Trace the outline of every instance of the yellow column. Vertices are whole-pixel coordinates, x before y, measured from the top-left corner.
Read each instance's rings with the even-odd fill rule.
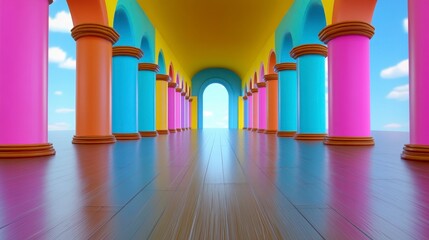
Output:
[[[238,97],[238,129],[243,129],[244,125],[244,105],[242,97],[240,97],[242,96]]]
[[[198,116],[197,112],[198,110],[197,105],[198,101],[198,97],[194,96],[192,96],[191,100],[190,98],[191,103],[192,113],[192,119],[191,121],[192,129],[198,129]]]
[[[160,134],[165,135],[169,133],[168,128],[168,82],[171,78],[167,75],[163,74],[157,74],[156,77],[156,129],[159,135]]]

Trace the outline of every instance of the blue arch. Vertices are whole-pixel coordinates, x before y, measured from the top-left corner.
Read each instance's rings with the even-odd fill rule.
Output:
[[[295,62],[295,61],[290,55],[290,51],[292,50],[293,46],[293,41],[292,36],[290,32],[286,32],[282,40],[280,55],[280,63],[289,62]]]
[[[161,49],[158,55],[158,63],[157,63],[159,67],[159,73],[162,74],[166,74],[166,70],[165,61],[164,55],[162,50]]]
[[[125,8],[123,7],[118,7],[116,10],[114,18],[114,22],[113,26],[120,36],[119,40],[115,43],[115,46],[134,46],[134,37],[132,29],[131,20],[130,22],[129,14]]]
[[[305,12],[304,17],[303,29],[301,38],[302,44],[313,43],[321,43],[318,36],[319,32],[326,26],[326,22],[325,13],[322,4],[319,2],[311,2],[308,6]]]
[[[241,79],[237,74],[230,70],[222,68],[210,68],[201,71],[196,74],[192,79],[192,95],[198,97],[197,107],[198,111],[198,128],[203,128],[203,95],[204,91],[209,85],[214,83],[218,83],[224,86],[228,93],[229,97],[229,129],[238,129],[238,98],[241,92]]]
[[[144,57],[140,58],[140,62],[145,63],[153,63],[154,61],[154,54],[148,39],[146,36],[143,36],[140,43],[140,48],[143,52],[143,56]]]

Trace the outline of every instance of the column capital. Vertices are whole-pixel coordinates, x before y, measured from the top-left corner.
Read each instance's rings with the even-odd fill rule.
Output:
[[[143,51],[142,53],[141,49],[129,46],[113,46],[112,51],[112,56],[127,56],[134,57],[138,59],[140,59],[143,55]]]
[[[247,96],[252,96],[252,94],[250,90],[248,93],[247,91]]]
[[[188,100],[190,99],[190,96],[186,96],[185,99]]]
[[[257,93],[258,91],[258,89],[256,88],[254,88],[252,89],[251,90],[252,93]]]
[[[176,92],[181,93],[182,92],[182,88],[177,87],[176,90]]]
[[[326,57],[328,52],[326,46],[319,44],[303,44],[305,45],[301,45],[294,48],[290,51],[290,56],[295,59],[301,56],[306,55],[321,55],[325,57]]]
[[[247,100],[248,98],[246,94],[244,97],[243,95],[243,100]]]
[[[173,82],[169,82],[168,85],[169,88],[176,88],[177,87],[177,83]]]
[[[159,81],[164,81],[169,82],[170,80],[170,76],[165,74],[157,74],[156,76],[156,80]]]
[[[296,70],[296,63],[288,62],[284,62],[286,63],[280,63],[275,65],[274,68],[275,72],[277,72],[277,73],[281,71],[290,70]]]
[[[258,88],[265,88],[266,87],[266,83],[264,82],[258,82],[257,85]]]
[[[181,92],[181,96],[186,96],[186,92]]]
[[[266,82],[276,80],[278,80],[278,74],[274,73],[272,74],[268,74],[264,75],[264,79]]]
[[[329,25],[323,29],[318,35],[320,40],[326,44],[331,40],[338,37],[342,36],[351,35],[358,35],[365,36],[371,39],[375,32],[375,28],[372,25],[365,22],[357,21],[344,21],[346,22],[341,22]]]
[[[192,102],[193,100],[192,96],[191,98],[190,96],[189,102]]]
[[[139,63],[138,66],[138,70],[141,71],[149,71],[158,72],[159,70],[159,66],[157,64],[149,63]]]
[[[113,44],[116,43],[119,38],[119,34],[112,28],[111,27],[99,24],[87,23],[83,24],[81,24],[76,26],[71,29],[71,34],[75,41],[83,37],[90,36],[103,38],[109,41]]]
[[[49,5],[53,3],[54,0],[48,0]]]

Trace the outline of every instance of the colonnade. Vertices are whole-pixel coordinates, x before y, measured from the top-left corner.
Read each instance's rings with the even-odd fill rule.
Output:
[[[182,131],[190,129],[191,123],[191,103],[190,88],[175,88],[176,95],[172,100],[174,105],[168,105],[169,99],[168,89],[172,82],[168,75],[157,74],[159,67],[153,63],[138,63],[144,53],[140,49],[130,46],[113,46],[118,40],[120,36],[112,27],[97,23],[81,23],[73,27],[71,34],[76,42],[76,131],[72,141],[76,144],[99,144],[114,143],[118,140],[137,140],[143,137],[153,137],[158,134],[168,134],[169,127],[168,122],[170,111],[175,113],[174,129]],[[49,5],[52,1],[44,0],[32,1],[30,5],[26,0],[8,1],[0,11],[0,122],[0,158],[48,156],[55,154],[54,146],[48,142],[47,86],[48,80],[48,27]],[[157,125],[156,117],[161,118]]]
[[[358,146],[370,146],[375,144],[370,127],[370,41],[375,31],[374,27],[366,22],[360,21],[339,21],[325,27],[319,34],[319,39],[327,45],[313,44],[304,44],[291,49],[290,55],[297,62],[285,62],[277,63],[274,68],[276,74],[265,75],[265,84],[249,84],[250,88],[243,96],[244,104],[244,129],[272,134],[276,132],[278,137],[292,137],[298,140],[311,140],[322,141],[327,145]],[[429,83],[426,78],[429,74],[427,59],[429,35],[424,28],[424,23],[429,21],[427,11],[429,4],[423,0],[409,0],[410,68],[410,144],[405,144],[401,158],[412,160],[429,160],[429,96],[423,92],[429,88]],[[328,55],[328,106],[325,105],[325,81],[324,60]],[[265,90],[266,95],[261,102],[261,94]],[[328,119],[325,115],[326,107],[328,107]],[[326,130],[326,120],[329,126]]]

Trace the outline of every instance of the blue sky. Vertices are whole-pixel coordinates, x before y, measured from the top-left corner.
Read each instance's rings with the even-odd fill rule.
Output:
[[[220,84],[216,83],[208,86],[205,90],[203,94],[204,101],[203,102],[203,110],[204,108],[203,115],[204,119],[203,120],[203,128],[228,128],[228,101],[229,101],[228,97],[228,93],[224,86]]]
[[[371,120],[372,130],[408,131],[409,127],[408,73],[408,34],[404,23],[407,18],[407,0],[397,0],[393,1],[378,1],[372,23],[377,30],[371,41]],[[49,61],[49,130],[75,130],[75,105],[76,75],[75,71],[76,57],[75,42],[70,34],[72,23],[66,1],[55,1],[50,7]],[[227,115],[227,92],[220,84],[207,87],[204,93],[205,98],[204,103],[205,127],[227,127],[228,120]]]

